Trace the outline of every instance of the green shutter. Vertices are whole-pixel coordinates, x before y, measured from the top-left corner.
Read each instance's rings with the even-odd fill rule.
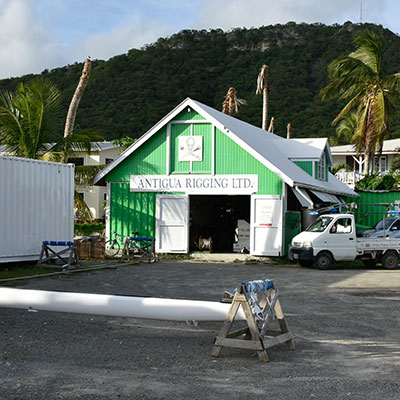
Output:
[[[303,170],[311,176],[313,176],[313,162],[311,161],[294,161],[294,163],[300,167]]]

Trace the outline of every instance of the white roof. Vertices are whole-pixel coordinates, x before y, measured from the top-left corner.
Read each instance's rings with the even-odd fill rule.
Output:
[[[289,159],[303,158],[304,154],[310,155],[306,158],[319,159],[325,148],[322,143],[327,143],[326,139],[317,139],[314,145],[309,144],[316,139],[301,140],[285,139],[240,120],[222,113],[197,101],[188,98],[167,115],[116,159],[97,175],[95,183],[99,181],[120,163],[124,160],[161,128],[188,106],[211,122],[246,151],[277,175],[291,187],[298,186],[341,195],[357,196],[357,194],[346,185],[329,173],[328,183],[315,179]]]
[[[400,139],[390,139],[392,140],[388,140],[384,141],[383,146],[382,153],[388,153],[386,154],[394,153],[398,153],[398,149],[400,148]],[[355,146],[352,144],[347,145],[335,146],[331,147],[331,151],[332,155],[347,154],[356,154]]]

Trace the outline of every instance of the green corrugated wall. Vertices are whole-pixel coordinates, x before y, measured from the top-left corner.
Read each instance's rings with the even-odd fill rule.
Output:
[[[111,236],[114,237],[113,231],[129,237],[134,232],[138,231],[141,236],[154,237],[155,231],[154,216],[155,218],[155,203],[156,193],[144,193],[130,192],[129,187],[129,183],[111,183],[110,230]]]
[[[182,174],[189,173],[190,169],[190,161],[178,162],[179,146],[179,137],[186,136],[190,136],[191,132],[190,124],[171,124],[171,134],[170,165],[170,172],[175,173]]]
[[[384,191],[380,192],[358,191],[356,192],[360,195],[359,199],[348,199],[349,202],[355,202],[359,205],[356,211],[355,216],[356,222],[359,229],[361,229],[374,226],[377,222],[383,219],[383,216],[386,211],[386,208],[382,206],[373,206],[373,204],[382,203],[392,203],[394,204],[396,200],[400,201],[400,191]],[[394,209],[393,205],[390,209]]]
[[[252,156],[243,149],[231,139],[216,128],[215,148],[216,146],[215,167],[215,174],[259,174],[258,190],[257,194],[261,194],[282,195],[283,184],[281,179]]]
[[[212,124],[201,123],[203,124],[193,124],[193,136],[203,136],[203,158],[201,162],[192,162],[192,173],[207,174],[211,174],[212,170]]]
[[[295,161],[293,162],[297,165],[307,173],[311,176],[313,176],[313,162],[311,161]]]
[[[146,175],[166,174],[166,126],[160,130],[160,131],[141,146],[129,157],[111,171],[106,177],[106,181],[129,182],[131,174]]]
[[[189,112],[187,109],[177,115],[173,120],[178,120],[182,121],[191,120],[205,120],[205,118],[193,110],[191,108]]]

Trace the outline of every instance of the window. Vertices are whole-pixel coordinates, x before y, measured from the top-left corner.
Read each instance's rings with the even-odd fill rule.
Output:
[[[83,192],[79,192],[76,194],[78,194],[84,202],[85,198],[85,197]]]
[[[320,159],[318,165],[318,179],[321,180],[325,180],[326,178],[326,163],[325,154],[324,152]]]
[[[317,219],[307,228],[306,227],[306,231],[313,232],[323,232],[327,227],[329,225],[333,218],[332,217],[322,216]]]
[[[105,158],[105,164],[107,165],[113,162],[115,160],[110,158]]]
[[[77,166],[83,166],[84,164],[84,158],[82,157],[76,157],[74,158],[68,158],[68,161],[66,162],[74,164]]]
[[[352,232],[351,218],[339,218],[334,224],[331,228],[329,233],[340,234],[347,233],[347,234]]]
[[[397,220],[390,228],[391,231],[396,231],[400,230],[400,220]]]
[[[385,157],[381,157],[381,164],[380,171],[383,172],[387,172],[387,158]]]
[[[383,173],[388,171],[387,157],[385,156],[381,156],[383,157],[375,157],[373,163],[373,169],[375,172],[379,172]]]

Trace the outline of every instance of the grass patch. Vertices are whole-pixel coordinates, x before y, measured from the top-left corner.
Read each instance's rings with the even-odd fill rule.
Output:
[[[9,263],[0,265],[0,279],[6,279],[37,275],[46,274],[54,272],[58,272],[61,270],[56,268],[41,267],[31,263]]]

